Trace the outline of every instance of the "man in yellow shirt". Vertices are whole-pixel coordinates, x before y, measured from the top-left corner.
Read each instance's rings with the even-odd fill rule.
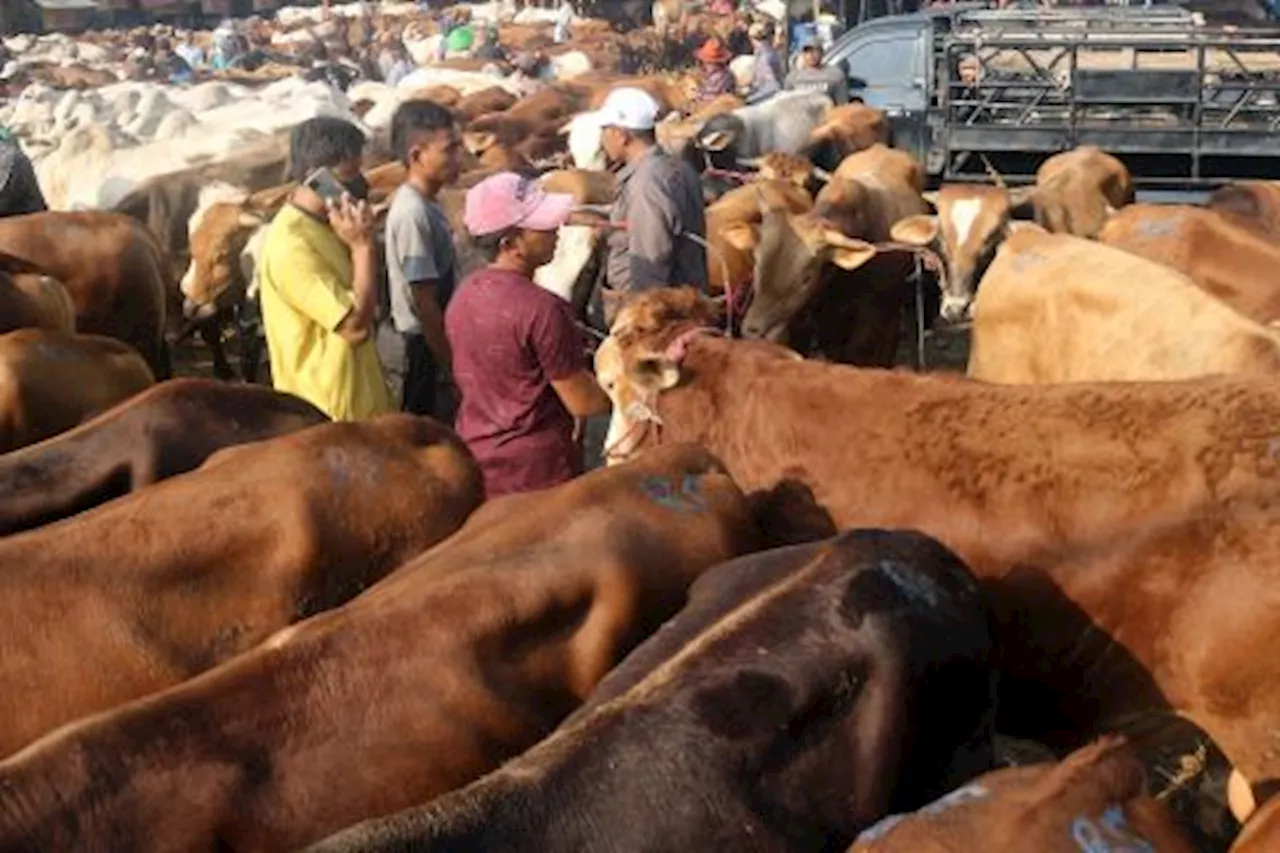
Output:
[[[260,300],[274,387],[308,400],[336,420],[357,420],[396,410],[373,341],[377,300],[376,255],[372,215],[364,199],[368,192],[360,172],[364,135],[354,125],[341,119],[322,117],[305,121],[294,130],[291,141],[292,177],[301,183],[268,227],[260,263]],[[327,201],[304,183],[308,176],[325,167],[348,191],[339,202]]]

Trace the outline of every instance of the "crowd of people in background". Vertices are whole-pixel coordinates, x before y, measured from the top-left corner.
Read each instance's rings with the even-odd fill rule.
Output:
[[[359,420],[397,409],[454,423],[481,463],[490,496],[539,488],[565,481],[582,470],[581,426],[585,418],[608,411],[609,403],[588,368],[586,341],[566,302],[533,283],[533,272],[554,256],[559,226],[573,220],[608,229],[603,305],[607,321],[625,296],[676,282],[707,288],[703,197],[696,172],[655,144],[660,105],[641,89],[617,88],[597,112],[604,152],[618,173],[618,194],[608,223],[572,211],[572,197],[547,194],[529,179],[507,171],[481,182],[466,195],[465,228],[488,263],[460,282],[450,223],[437,203],[437,194],[459,176],[462,136],[451,111],[430,101],[411,100],[401,105],[392,120],[391,148],[407,168],[407,179],[391,199],[379,243],[361,167],[366,139],[358,127],[339,118],[322,117],[305,121],[292,132],[289,163],[296,187],[268,227],[259,263],[261,311],[274,386],[308,400],[337,420]],[[841,72],[821,66],[822,46],[811,38],[788,64],[783,39],[776,25],[716,0],[718,11],[731,18],[726,37],[703,41],[692,51],[702,70],[698,95],[705,99],[732,92],[756,102],[787,88],[822,88],[842,102],[848,98]],[[157,28],[137,32],[128,46],[128,76],[180,84],[208,71],[251,67],[273,59],[269,39],[250,23],[226,21],[198,45],[190,30]],[[417,68],[399,33],[366,4],[363,14],[317,35],[305,51],[306,75],[344,89],[360,77],[397,84]],[[439,56],[481,59],[498,67],[526,94],[545,84],[545,55],[505,50],[494,25],[472,22],[463,9],[439,16]],[[3,215],[45,209],[31,166],[16,144],[0,134],[0,186],[5,187]],[[752,56],[749,86],[741,86],[728,69],[733,57]],[[562,0],[555,22],[555,40],[567,39],[574,9]],[[389,354],[378,344],[389,329],[398,345]],[[379,257],[386,268],[387,291],[380,291]],[[402,377],[396,400],[386,375]]]

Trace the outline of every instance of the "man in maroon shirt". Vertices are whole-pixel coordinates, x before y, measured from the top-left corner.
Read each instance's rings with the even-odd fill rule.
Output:
[[[609,411],[610,402],[587,368],[583,341],[568,303],[532,282],[533,272],[554,256],[558,227],[566,222],[574,202],[573,196],[548,194],[527,178],[508,172],[491,176],[468,191],[464,223],[491,263],[464,279],[446,310],[445,327],[453,355],[454,378],[461,398],[455,427],[482,466],[488,497],[554,486],[582,472],[582,451],[576,439],[574,419]]]

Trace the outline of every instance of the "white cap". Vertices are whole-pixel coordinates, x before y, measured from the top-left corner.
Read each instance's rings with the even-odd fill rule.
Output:
[[[660,107],[653,97],[643,90],[635,87],[618,87],[610,92],[599,110],[592,114],[597,124],[602,127],[616,127],[629,130],[652,130],[655,126]]]

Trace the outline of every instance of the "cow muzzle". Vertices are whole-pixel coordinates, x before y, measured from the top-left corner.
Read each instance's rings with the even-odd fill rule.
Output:
[[[941,301],[940,314],[942,320],[948,323],[955,323],[967,321],[972,319],[972,301],[970,297],[964,296],[958,296],[944,295]]]
[[[217,307],[213,302],[202,303],[198,303],[188,298],[184,298],[183,303],[183,312],[184,318],[191,320],[206,320],[212,318],[217,312]]]

